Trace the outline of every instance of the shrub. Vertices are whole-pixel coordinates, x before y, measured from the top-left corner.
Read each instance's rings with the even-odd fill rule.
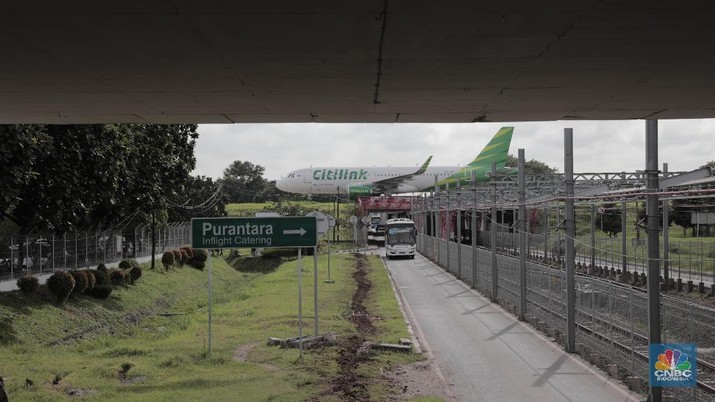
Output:
[[[173,252],[171,251],[165,251],[162,256],[161,261],[167,271],[175,262],[175,257]]]
[[[122,260],[118,265],[119,268],[123,270],[130,269],[132,266],[131,262],[127,260]]]
[[[188,262],[189,261],[189,257],[187,252],[183,249],[179,249],[180,255],[179,265],[182,266]]]
[[[88,281],[86,273],[82,270],[71,270],[70,273],[73,277],[75,281],[75,285],[71,293],[83,293],[87,289],[88,285]]]
[[[189,260],[193,258],[194,253],[192,248],[187,246],[188,247],[183,247],[180,249],[184,251],[187,253],[188,257]]]
[[[174,263],[176,264],[180,264],[181,257],[181,253],[179,249],[174,249],[172,250],[171,250],[174,255]]]
[[[87,269],[83,271],[85,274],[88,280],[87,287],[84,291],[85,294],[89,293],[96,285],[96,278],[92,270]]]
[[[193,251],[193,258],[187,263],[192,267],[201,270],[205,267],[205,263],[208,258],[208,253],[203,249],[197,249]]]
[[[104,271],[97,269],[98,270],[93,270],[91,271],[95,278],[95,286],[100,286],[109,284],[108,281],[108,277],[106,269],[106,267]]]
[[[101,271],[102,272],[107,273],[108,270],[104,263],[99,263],[97,267],[97,271]]]
[[[113,287],[110,285],[98,285],[93,288],[89,293],[92,297],[100,299],[107,299],[113,290]]]
[[[109,276],[111,283],[115,286],[126,286],[126,273],[124,270],[116,269],[110,269],[109,272]]]
[[[204,249],[199,249],[194,251],[194,259],[201,262],[206,262],[208,259],[208,254],[206,250]]]
[[[139,267],[132,267],[129,272],[130,283],[133,285],[135,281],[139,279],[141,277],[142,273],[142,269]]]
[[[192,260],[189,262],[189,266],[199,270],[203,270],[205,267],[205,263],[197,260]]]
[[[17,280],[17,284],[18,288],[22,291],[22,293],[26,295],[30,295],[38,292],[40,287],[39,281],[37,277],[30,275],[24,275]]]
[[[73,275],[66,271],[58,271],[48,278],[47,283],[48,289],[57,296],[57,303],[64,303],[72,292],[72,291],[75,286],[75,281]]]

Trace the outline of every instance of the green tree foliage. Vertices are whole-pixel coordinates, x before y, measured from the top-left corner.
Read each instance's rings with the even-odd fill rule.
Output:
[[[558,172],[557,168],[550,167],[542,162],[533,159],[525,162],[525,175],[544,175],[553,174]],[[518,158],[510,154],[507,157],[506,166],[513,167],[518,167]]]
[[[178,195],[175,199],[170,199],[169,217],[168,218],[170,222],[185,221],[198,216],[204,217],[225,216],[226,197],[221,190],[219,183],[214,181],[210,178],[203,176],[192,177],[188,178],[185,184],[183,193]]]
[[[34,230],[52,230],[59,234],[77,228],[113,224],[139,211],[151,212],[168,208],[168,200],[182,192],[190,172],[195,166],[194,152],[197,125],[145,125],[26,125],[0,126],[0,145],[0,156],[13,151],[22,156],[2,159],[8,163],[1,167],[3,192],[0,217],[7,217],[18,225],[24,233]]]
[[[699,198],[695,198],[693,199],[677,199],[672,201],[672,210],[671,214],[673,222],[683,228],[683,233],[685,236],[687,229],[691,229],[691,236],[696,236],[695,230],[697,225],[692,223],[692,214],[698,212],[707,212],[712,210],[705,206],[709,203],[707,199]]]
[[[259,196],[264,190],[267,181],[263,177],[264,167],[245,161],[246,162],[237,160],[224,170],[223,178],[219,179],[219,183],[229,202],[237,203],[250,202],[256,202],[260,198]]]
[[[615,204],[609,203],[600,207],[596,216],[596,227],[608,234],[609,237],[613,237],[622,231],[622,219],[621,208]]]
[[[0,188],[2,192],[0,196],[0,220],[18,203],[22,188],[36,178],[42,157],[46,152],[49,139],[43,131],[34,129],[37,126],[23,125],[0,125]]]
[[[643,204],[637,203],[638,205],[636,212],[637,219],[642,225],[646,226],[647,224],[646,204],[644,202]],[[659,214],[658,218],[659,226],[659,230],[663,230],[663,208],[659,206]],[[672,225],[675,221],[676,217],[674,213],[670,212],[668,215],[668,226]],[[673,207],[669,205],[669,209]],[[688,217],[689,220],[689,214]]]

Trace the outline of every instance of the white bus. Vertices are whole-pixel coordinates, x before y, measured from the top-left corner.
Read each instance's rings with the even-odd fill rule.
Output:
[[[416,251],[416,236],[417,232],[415,224],[412,220],[404,218],[388,219],[385,226],[385,245],[386,255],[388,259],[395,257],[402,256],[414,258]]]

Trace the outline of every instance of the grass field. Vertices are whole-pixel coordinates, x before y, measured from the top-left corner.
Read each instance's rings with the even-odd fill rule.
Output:
[[[313,211],[318,211],[335,216],[337,215],[334,203],[326,202],[302,201],[291,201],[279,203],[270,202],[260,203],[234,203],[226,205],[226,211],[229,216],[253,216],[255,212],[272,211],[276,211],[276,209],[290,205],[296,206],[304,214]],[[354,203],[340,203],[340,213],[341,217],[348,217],[354,213]]]
[[[340,400],[331,394],[330,380],[338,375],[336,347],[307,351],[301,361],[298,350],[266,346],[268,336],[284,338],[297,336],[297,259],[292,256],[275,254],[260,258],[240,258],[233,268],[220,258],[213,258],[213,301],[212,352],[207,354],[207,272],[184,267],[165,273],[145,269],[143,277],[132,287],[116,289],[106,301],[75,295],[62,307],[55,304],[52,296],[44,287],[38,295],[26,296],[16,291],[0,294],[0,373],[11,401],[51,401],[77,399],[104,401],[264,400],[299,401],[309,399]],[[351,254],[332,255],[331,267],[334,284],[325,284],[327,256],[319,255],[319,321],[321,333],[334,332],[340,337],[356,330],[344,317],[356,285],[351,277],[355,262]],[[408,334],[381,261],[371,256],[369,277],[375,285],[366,305],[378,328],[375,341],[395,342]],[[417,355],[388,353],[376,356],[360,367],[360,374],[368,380],[370,396],[376,400],[386,399],[389,391],[380,374],[383,368],[420,359]],[[305,256],[302,262],[304,333],[311,334],[313,329],[313,258]],[[120,382],[119,372],[123,366],[131,367]]]

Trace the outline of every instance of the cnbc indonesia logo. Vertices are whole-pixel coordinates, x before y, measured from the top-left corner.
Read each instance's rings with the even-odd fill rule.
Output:
[[[651,374],[650,378],[652,386],[669,387],[691,387],[696,386],[696,356],[694,344],[652,344],[649,351],[651,366]]]

